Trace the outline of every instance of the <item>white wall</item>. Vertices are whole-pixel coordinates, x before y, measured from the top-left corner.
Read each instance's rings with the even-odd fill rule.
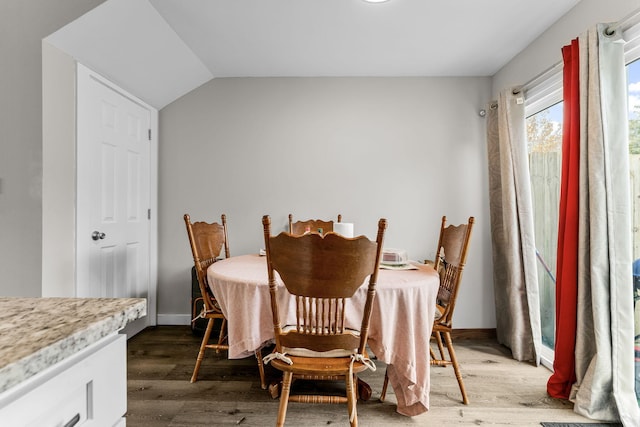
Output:
[[[76,263],[75,255],[76,237],[76,80],[76,61],[70,56],[46,42],[42,42],[43,116],[43,159],[42,174],[43,178],[42,201],[42,297],[76,297],[75,279]]]
[[[445,213],[452,223],[459,223],[474,215],[477,219],[456,320],[457,328],[495,328],[487,191],[485,121],[477,113],[490,97],[490,78],[226,78],[213,80],[160,110],[159,278],[159,324],[171,314],[189,314],[191,255],[182,216],[188,212],[194,220],[219,220],[220,213],[227,213],[232,256],[257,252],[263,245],[261,215],[270,214],[275,227],[284,229],[289,212],[297,218],[334,218],[340,212],[345,222],[355,222],[356,233],[374,237],[378,217],[386,217],[389,222],[385,246],[406,248],[413,259],[433,258],[441,216]]]
[[[53,2],[37,0],[2,0],[0,4],[0,108],[0,296],[41,296],[42,181],[42,96],[41,39],[101,3],[104,0],[57,0]]]

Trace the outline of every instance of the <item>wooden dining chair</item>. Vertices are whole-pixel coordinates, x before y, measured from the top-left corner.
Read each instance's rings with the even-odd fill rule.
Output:
[[[308,232],[319,233],[321,234],[333,231],[333,227],[334,221],[330,220],[326,221],[318,219],[312,219],[301,221],[293,222],[293,215],[289,214],[288,218],[289,222],[289,233],[297,235],[305,234],[303,233]],[[337,222],[342,222],[342,216],[340,213],[337,217]]]
[[[467,257],[470,239],[475,217],[469,217],[467,224],[453,225],[447,225],[445,215],[442,220],[434,264],[434,269],[439,273],[440,279],[435,315],[432,332],[432,337],[436,340],[439,356],[430,347],[430,364],[437,366],[453,366],[454,371],[462,396],[463,403],[468,405],[469,401],[451,338],[453,316],[458,293]],[[380,400],[384,401],[388,384],[386,373]],[[445,354],[445,344],[448,356]]]
[[[219,305],[208,284],[207,275],[207,268],[219,259],[224,247],[224,258],[230,257],[229,245],[227,235],[227,229],[226,214],[221,214],[221,223],[191,222],[189,214],[185,214],[184,219],[191,248],[203,305],[200,314],[193,321],[199,318],[209,319],[201,344],[190,383],[196,382],[201,364],[205,354],[205,349],[212,349],[217,352],[229,349],[227,337],[226,319]],[[266,389],[266,383],[261,351],[257,349],[256,353],[262,389]],[[220,330],[216,344],[209,342],[216,320],[220,320]]]
[[[387,223],[385,219],[379,219],[376,242],[364,237],[348,238],[332,233],[322,235],[315,233],[299,235],[283,232],[275,236],[271,235],[269,216],[263,216],[263,224],[275,342],[275,350],[265,357],[265,361],[284,373],[276,426],[284,426],[288,402],[315,403],[347,403],[351,426],[357,426],[356,395],[357,374],[368,368],[375,369],[375,364],[368,359],[366,349],[372,305],[375,297],[379,262]],[[292,382],[297,379],[318,380],[345,380],[346,393],[341,395],[311,394],[296,395],[291,393]],[[283,282],[286,290],[295,300],[295,324],[285,324],[286,307],[280,307],[282,300],[278,287],[277,276]],[[357,290],[368,280],[368,286],[364,308],[357,308],[352,298]],[[350,329],[346,325],[356,325],[356,329]]]

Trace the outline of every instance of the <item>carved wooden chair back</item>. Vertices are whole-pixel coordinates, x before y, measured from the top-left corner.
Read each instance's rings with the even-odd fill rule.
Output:
[[[334,221],[330,220],[326,221],[318,219],[312,219],[301,221],[293,222],[293,215],[290,213],[288,217],[289,221],[289,233],[293,234],[298,235],[304,234],[306,232],[319,233],[321,234],[333,231],[333,227]],[[341,213],[337,217],[337,222],[341,222],[342,218]]]

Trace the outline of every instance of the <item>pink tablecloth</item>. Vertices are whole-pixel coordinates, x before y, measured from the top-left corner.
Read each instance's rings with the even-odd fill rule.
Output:
[[[397,412],[411,417],[425,412],[429,407],[429,343],[434,315],[439,279],[432,267],[418,264],[419,270],[380,270],[370,325],[368,344],[375,356],[388,365],[389,381],[395,392],[398,403]],[[257,255],[242,255],[213,263],[208,270],[209,283],[227,319],[230,348],[227,356],[231,359],[252,356],[256,350],[273,341],[273,325],[269,297],[266,259]],[[362,286],[355,296],[355,306],[366,298],[366,286]],[[284,287],[278,297],[286,298]]]

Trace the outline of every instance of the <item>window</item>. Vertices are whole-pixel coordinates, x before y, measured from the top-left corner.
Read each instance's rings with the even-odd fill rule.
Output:
[[[561,172],[563,106],[562,99],[562,64],[558,64],[535,80],[525,91],[525,106],[527,141],[529,161],[535,239],[536,243],[537,269],[539,288],[542,347],[540,353],[541,363],[550,369],[553,367],[555,338],[555,287],[557,236]]]
[[[635,343],[635,386],[637,399],[640,404],[640,285],[640,58],[627,65],[628,104],[629,110],[629,159],[631,186],[633,245],[633,284]]]
[[[541,334],[543,347],[541,353],[541,361],[545,366],[552,367],[555,338],[555,283],[558,219],[561,174],[563,102],[558,102],[529,116],[526,120],[527,142],[528,147],[535,240],[536,244],[537,266],[540,301]]]

